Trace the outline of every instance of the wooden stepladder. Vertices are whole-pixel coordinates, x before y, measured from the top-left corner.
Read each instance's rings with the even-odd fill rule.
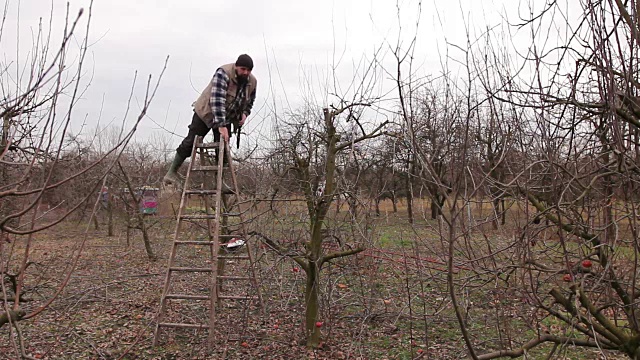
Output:
[[[216,328],[217,313],[224,301],[256,305],[262,309],[262,298],[256,274],[254,257],[243,217],[236,176],[228,142],[204,143],[202,137],[196,136],[182,192],[171,251],[154,334],[154,345],[158,344],[160,336],[165,328],[208,329],[208,343],[210,347],[214,344],[214,330],[225,332],[220,327]],[[223,274],[228,263],[232,268],[233,276]],[[225,184],[225,180],[230,181],[230,185]]]

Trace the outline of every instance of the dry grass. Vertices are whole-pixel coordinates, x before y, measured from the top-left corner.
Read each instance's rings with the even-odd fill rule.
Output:
[[[412,227],[407,224],[402,203],[398,214],[393,214],[390,202],[384,202],[382,218],[372,220],[370,250],[358,256],[331,263],[323,269],[321,285],[322,291],[323,347],[311,351],[303,345],[304,275],[290,259],[278,255],[256,242],[259,271],[265,303],[264,314],[254,308],[231,303],[221,306],[215,347],[211,353],[206,348],[206,331],[166,331],[159,347],[151,347],[154,323],[175,223],[166,213],[171,207],[163,208],[152,231],[152,242],[160,260],[153,262],[147,260],[140,237],[134,238],[129,248],[124,240],[124,229],[118,228],[117,237],[106,237],[104,226],[98,231],[90,229],[87,246],[69,285],[59,299],[42,315],[21,323],[28,353],[39,359],[237,359],[255,358],[276,359],[457,359],[466,357],[466,352],[451,305],[446,284],[443,247],[433,231],[436,224],[425,218]],[[532,335],[526,324],[529,305],[522,302],[522,293],[482,281],[492,276],[484,263],[475,261],[456,266],[456,282],[469,290],[458,295],[468,313],[467,324],[479,350],[520,344]],[[68,222],[56,229],[38,234],[32,259],[37,265],[29,268],[27,297],[33,301],[22,304],[27,311],[51,295],[67,270],[73,249],[84,236],[84,225]],[[185,318],[198,321],[208,312],[206,304],[192,306],[184,304],[171,309]],[[9,337],[9,326],[4,326],[0,332],[0,359],[17,358]],[[599,359],[598,352],[567,347],[554,358]],[[305,208],[302,202],[280,209],[279,216],[297,222]],[[193,278],[181,282],[186,289],[201,290],[201,280]],[[277,226],[267,221],[258,225],[262,231],[273,230]],[[14,254],[20,254],[22,239],[14,247]],[[531,356],[541,356],[550,347],[544,347]],[[253,210],[262,214],[264,204]],[[493,245],[500,246],[499,236]],[[196,251],[193,256],[207,255]]]

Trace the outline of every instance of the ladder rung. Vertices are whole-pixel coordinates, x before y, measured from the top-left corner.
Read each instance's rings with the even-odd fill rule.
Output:
[[[218,298],[221,299],[240,300],[258,300],[258,297],[248,296],[241,296],[223,295],[219,295]]]
[[[159,328],[160,327],[166,327],[181,328],[179,327],[186,328],[209,329],[208,328],[210,327],[208,325],[202,324],[196,324],[176,323],[158,323]]]
[[[194,165],[192,168],[192,171],[217,171],[219,167],[215,166],[195,165]]]
[[[219,276],[216,278],[224,280],[249,280],[253,279],[251,277],[241,276]]]
[[[237,217],[243,214],[239,213],[236,213],[226,212],[228,213],[224,213],[221,215],[226,216],[233,217]]]
[[[181,218],[184,219],[198,220],[211,219],[215,219],[215,214],[197,215],[193,215],[190,214],[186,215],[182,215]]]
[[[211,241],[176,241],[173,243],[181,245],[212,245],[215,243]]]
[[[250,259],[249,256],[232,256],[224,255],[220,255],[216,258],[224,260],[230,260],[234,259],[241,260],[248,260]]]
[[[245,238],[242,235],[238,234],[220,234],[219,237],[220,238],[228,239],[235,238]]]
[[[210,268],[204,268],[186,267],[170,267],[169,270],[171,271],[190,272],[212,272],[212,269]]]
[[[188,189],[190,190],[185,190],[185,193],[189,195],[193,194],[202,195],[215,195],[217,192],[217,190],[213,189],[208,189],[204,190],[200,189]]]
[[[207,143],[201,142],[203,143],[197,143],[196,146],[197,148],[208,149],[214,149],[219,147],[219,142],[215,142]]]
[[[197,295],[177,294],[167,294],[164,299],[173,299],[194,300],[209,300],[211,296],[203,295]]]

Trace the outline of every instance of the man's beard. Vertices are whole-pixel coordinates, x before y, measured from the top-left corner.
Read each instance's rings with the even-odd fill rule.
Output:
[[[248,80],[248,75],[244,75],[236,74],[237,82],[240,84],[245,84]]]

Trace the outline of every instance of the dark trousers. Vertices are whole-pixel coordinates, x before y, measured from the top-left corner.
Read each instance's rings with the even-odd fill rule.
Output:
[[[190,157],[196,135],[201,136],[206,136],[210,129],[198,115],[194,112],[191,124],[188,126],[189,130],[188,134],[183,140],[176,150],[179,155],[184,158]],[[220,141],[220,134],[217,128],[213,128],[214,143]],[[231,138],[231,125],[227,125],[228,133]]]

